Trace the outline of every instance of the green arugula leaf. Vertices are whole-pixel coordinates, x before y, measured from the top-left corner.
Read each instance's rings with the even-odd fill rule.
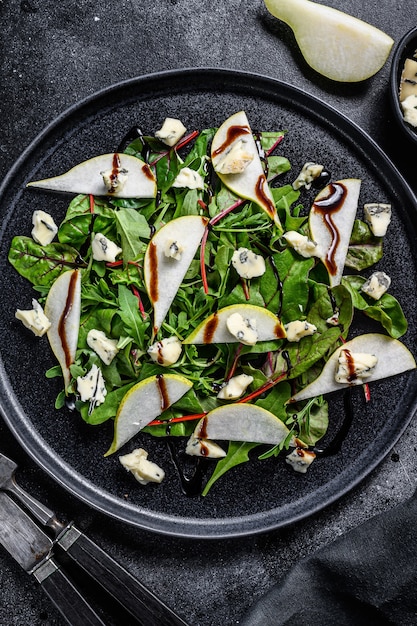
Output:
[[[217,462],[215,469],[205,486],[202,495],[206,496],[216,481],[220,478],[227,472],[238,465],[249,461],[249,452],[260,444],[255,443],[239,442],[229,442],[228,451],[226,457]]]
[[[291,185],[286,185],[276,188],[272,188],[271,190],[281,222],[285,230],[298,230],[307,218],[305,217],[298,217],[302,207],[299,205],[294,208],[292,213],[291,209],[294,204],[299,198],[300,194],[300,190],[294,190]]]
[[[327,431],[329,420],[329,415],[328,404],[322,396],[308,401],[305,406],[290,418],[286,423],[290,428],[292,422],[296,422],[298,427],[298,435],[299,439],[308,445],[313,446],[324,436]]]
[[[150,227],[145,217],[134,209],[125,208],[115,211],[115,215],[117,230],[121,240],[121,246],[123,250],[123,261],[126,263],[134,260],[145,253],[146,243],[150,238]]]
[[[141,350],[145,351],[146,347],[145,334],[150,322],[143,319],[139,310],[137,297],[124,285],[120,284],[118,286],[118,298],[120,309],[118,310],[118,314],[123,322],[127,335],[132,337],[137,345]]]

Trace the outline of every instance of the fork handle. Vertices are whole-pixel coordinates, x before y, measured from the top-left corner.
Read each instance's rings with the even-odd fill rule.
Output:
[[[100,617],[88,603],[55,561],[49,557],[32,573],[40,584],[43,590],[57,608],[69,626],[106,626]]]
[[[70,525],[68,529],[62,536],[58,538],[57,542],[75,562],[91,576],[120,604],[144,626],[188,626],[185,622],[148,589],[91,540],[74,526]]]

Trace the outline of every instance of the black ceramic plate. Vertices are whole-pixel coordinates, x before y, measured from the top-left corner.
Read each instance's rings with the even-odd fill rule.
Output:
[[[414,320],[417,297],[416,262],[416,202],[409,188],[375,143],[358,128],[333,109],[293,87],[269,78],[229,71],[195,69],[142,77],[111,87],[74,106],[48,127],[21,156],[1,188],[0,354],[1,358],[0,400],[3,416],[19,442],[40,466],[68,490],[102,512],[142,528],[161,533],[192,537],[227,537],[256,533],[287,525],[315,513],[353,488],[381,461],[400,436],[415,411],[417,386],[414,372],[372,385],[372,401],[366,404],[360,389],[354,392],[355,420],[338,456],[316,460],[307,475],[296,475],[282,459],[247,463],[231,471],[215,485],[206,498],[188,498],[182,494],[177,476],[164,443],[153,439],[143,445],[166,471],[167,477],[160,486],[150,485],[144,488],[137,484],[114,457],[102,458],[112,438],[112,423],[90,428],[72,413],[53,409],[61,381],[44,379],[44,371],[55,363],[46,340],[33,337],[14,318],[15,307],[30,308],[33,290],[7,263],[7,250],[14,234],[30,234],[32,210],[42,208],[62,219],[70,198],[24,188],[26,183],[66,169],[96,154],[113,151],[124,134],[136,123],[146,132],[154,133],[167,115],[180,118],[188,129],[216,126],[235,111],[245,109],[254,130],[289,129],[281,150],[290,159],[294,170],[281,181],[290,183],[307,160],[323,163],[335,179],[357,176],[363,180],[360,201],[391,201],[394,215],[386,240],[384,260],[378,265],[392,277],[392,293],[400,299],[409,320]],[[342,419],[341,397],[330,397],[331,422],[329,438],[339,429]],[[417,355],[417,327],[413,322],[403,342]]]

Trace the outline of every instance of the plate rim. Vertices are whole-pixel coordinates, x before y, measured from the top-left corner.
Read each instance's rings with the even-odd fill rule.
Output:
[[[208,518],[191,519],[146,511],[138,511],[138,506],[123,502],[115,496],[106,493],[76,471],[58,455],[36,430],[4,382],[8,377],[4,369],[3,360],[0,358],[0,411],[7,426],[19,443],[37,465],[65,489],[85,504],[108,516],[153,533],[193,539],[224,539],[254,535],[285,527],[312,516],[339,500],[356,487],[381,463],[409,425],[417,408],[417,397],[407,418],[396,429],[395,436],[363,471],[351,478],[345,487],[329,494],[314,507],[309,508],[307,512],[297,512],[283,521],[277,523],[272,520],[274,509],[245,516],[216,519]],[[74,103],[65,109],[41,130],[21,153],[7,173],[0,187],[0,202],[22,165],[51,133],[76,113],[108,95],[142,84],[175,79],[180,80],[192,75],[206,73],[218,79],[222,77],[226,80],[253,81],[257,90],[260,85],[281,89],[313,102],[320,111],[326,111],[332,119],[342,123],[344,129],[338,128],[338,132],[343,134],[348,129],[376,155],[382,160],[411,202],[417,214],[417,200],[410,186],[396,167],[371,136],[357,124],[330,104],[296,86],[268,76],[225,68],[203,67],[179,68],[137,76],[104,87]],[[25,430],[18,430],[8,413],[16,411],[20,416],[19,424],[25,424]],[[53,470],[57,464],[64,472],[64,477]],[[262,517],[262,526],[252,523]],[[0,233],[2,239],[5,225],[1,226]],[[117,512],[110,507],[114,502],[117,506]],[[91,489],[96,497],[91,498]],[[401,219],[407,219],[407,213]],[[315,115],[316,110],[309,113]],[[199,85],[198,91],[203,91]],[[34,449],[31,442],[36,444]]]

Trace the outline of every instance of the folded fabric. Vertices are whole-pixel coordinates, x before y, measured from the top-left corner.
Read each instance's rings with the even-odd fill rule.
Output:
[[[301,560],[263,597],[257,602],[240,622],[240,626],[330,626],[417,626],[417,492],[413,497],[395,508],[372,518],[315,553]]]

